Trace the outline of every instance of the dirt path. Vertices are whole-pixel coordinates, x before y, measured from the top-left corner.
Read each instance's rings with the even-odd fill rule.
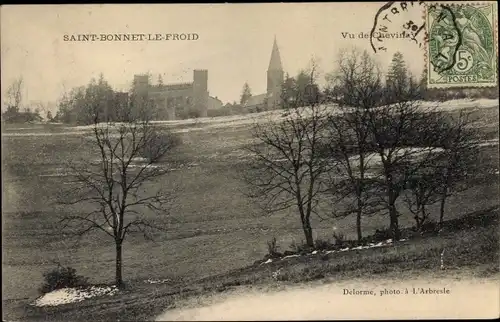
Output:
[[[360,281],[289,287],[280,291],[262,293],[254,290],[246,290],[191,300],[182,304],[180,309],[169,310],[157,317],[156,321],[209,320],[284,320],[357,319],[385,319],[396,318],[401,319],[424,318],[492,318],[499,317],[500,308],[499,285],[498,279],[448,280],[438,280],[376,281]],[[428,294],[430,289],[445,293],[443,294]],[[353,291],[356,295],[343,294]]]

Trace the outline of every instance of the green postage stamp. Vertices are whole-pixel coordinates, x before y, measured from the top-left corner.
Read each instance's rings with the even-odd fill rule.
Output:
[[[427,50],[427,85],[431,88],[467,87],[489,87],[497,85],[497,28],[498,24],[496,2],[483,2],[479,3],[469,2],[462,3],[437,3],[426,6],[426,19],[428,43]]]

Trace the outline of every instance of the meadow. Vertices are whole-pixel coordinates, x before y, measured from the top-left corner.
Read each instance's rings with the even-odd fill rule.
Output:
[[[240,171],[248,160],[242,148],[251,141],[250,130],[252,117],[224,117],[191,121],[161,122],[160,126],[167,127],[181,137],[183,144],[175,149],[167,162],[172,172],[152,185],[170,188],[176,187],[178,196],[168,217],[156,218],[154,212],[147,215],[167,226],[167,232],[156,233],[153,241],[147,241],[140,235],[128,237],[124,244],[124,280],[130,283],[140,283],[148,279],[166,279],[186,283],[250,265],[267,253],[267,242],[276,236],[278,245],[285,249],[293,242],[301,242],[303,235],[299,219],[292,209],[271,214],[264,213],[244,195],[246,190]],[[3,287],[4,301],[27,301],[35,298],[45,271],[54,268],[58,263],[75,268],[79,274],[89,277],[92,283],[105,283],[113,281],[114,269],[114,244],[108,237],[99,233],[85,236],[79,240],[63,235],[58,225],[60,215],[83,211],[77,207],[62,208],[54,203],[56,194],[64,190],[66,180],[64,164],[69,160],[88,159],[88,128],[46,124],[40,125],[2,127],[2,207]],[[480,118],[479,126],[486,144],[482,147],[480,158],[482,173],[470,189],[449,199],[445,219],[451,219],[497,206],[499,202],[498,177],[498,101],[489,107],[476,103],[465,105]],[[330,239],[334,231],[343,233],[347,238],[355,238],[355,224],[352,218],[329,218],[325,220],[313,218],[314,238]],[[363,219],[364,234],[372,234],[375,230],[387,227],[389,220],[385,217],[376,215]],[[408,213],[401,217],[401,227],[413,226],[414,222]],[[437,216],[437,209],[432,206],[433,215]]]

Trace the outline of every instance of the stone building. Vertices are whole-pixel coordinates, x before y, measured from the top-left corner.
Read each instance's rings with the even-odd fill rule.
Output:
[[[135,75],[134,80],[135,98],[137,106],[142,105],[137,100],[144,100],[153,111],[153,115],[154,119],[163,120],[173,120],[181,118],[196,117],[206,117],[209,103],[208,80],[208,70],[193,70],[193,81],[184,83],[164,84],[152,85],[150,84],[148,75]]]
[[[218,110],[222,108],[223,108],[223,102],[217,97],[208,96],[208,105],[207,109],[210,111],[211,110]]]

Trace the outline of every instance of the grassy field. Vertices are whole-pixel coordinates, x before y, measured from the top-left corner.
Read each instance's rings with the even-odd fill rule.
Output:
[[[291,209],[270,215],[260,212],[244,194],[245,189],[238,170],[245,166],[246,159],[241,149],[250,139],[248,124],[229,121],[219,126],[193,122],[162,124],[170,127],[182,137],[183,143],[168,160],[173,172],[154,185],[165,187],[179,186],[179,195],[169,217],[157,218],[153,212],[146,215],[168,226],[168,233],[157,233],[153,242],[144,240],[141,236],[130,236],[124,245],[124,279],[131,285],[146,292],[157,292],[150,285],[142,286],[145,279],[170,279],[173,283],[163,287],[167,289],[173,285],[202,285],[193,282],[199,279],[236,270],[250,265],[267,253],[266,242],[275,236],[283,250],[294,241],[299,243],[303,237],[298,216]],[[23,303],[36,298],[43,272],[56,266],[56,262],[76,268],[78,273],[89,277],[92,283],[105,283],[113,281],[114,267],[114,247],[112,241],[102,234],[88,235],[75,244],[75,240],[62,235],[57,224],[60,215],[83,211],[77,208],[60,208],[54,204],[54,195],[65,186],[64,163],[68,160],[89,158],[85,129],[69,128],[59,125],[8,127],[2,135],[2,205],[3,285],[4,303]],[[484,146],[480,158],[483,174],[477,178],[477,184],[466,192],[449,198],[446,219],[453,219],[498,205],[498,140],[496,145]],[[355,227],[352,218],[321,220],[315,218],[313,224],[316,238],[331,239],[334,227],[348,238],[355,238]],[[485,140],[498,139],[498,106],[477,111]],[[388,218],[373,216],[364,220],[364,233],[369,234],[388,225]],[[418,244],[405,244],[398,251],[411,250],[407,259],[410,263],[413,256],[419,256]],[[401,217],[401,227],[413,225],[411,215],[405,215]],[[440,239],[444,243],[450,243],[455,237]],[[378,261],[376,254],[371,260]]]
[[[151,320],[168,309],[183,307],[186,302],[203,302],[204,298],[223,293],[242,293],[252,290],[264,292],[304,283],[343,283],[353,280],[376,284],[378,280],[409,280],[417,278],[421,280],[462,280],[498,278],[499,245],[497,228],[499,223],[499,207],[494,207],[446,222],[446,232],[439,235],[402,242],[389,247],[329,254],[321,253],[313,255],[280,260],[267,264],[256,264],[192,282],[182,282],[150,285],[137,283],[131,284],[117,296],[96,298],[92,300],[55,307],[37,308],[27,305],[18,305],[18,316],[15,310],[10,311],[10,317],[14,319],[22,316],[23,320],[135,320]],[[444,269],[441,268],[441,253],[445,250],[443,258]]]

